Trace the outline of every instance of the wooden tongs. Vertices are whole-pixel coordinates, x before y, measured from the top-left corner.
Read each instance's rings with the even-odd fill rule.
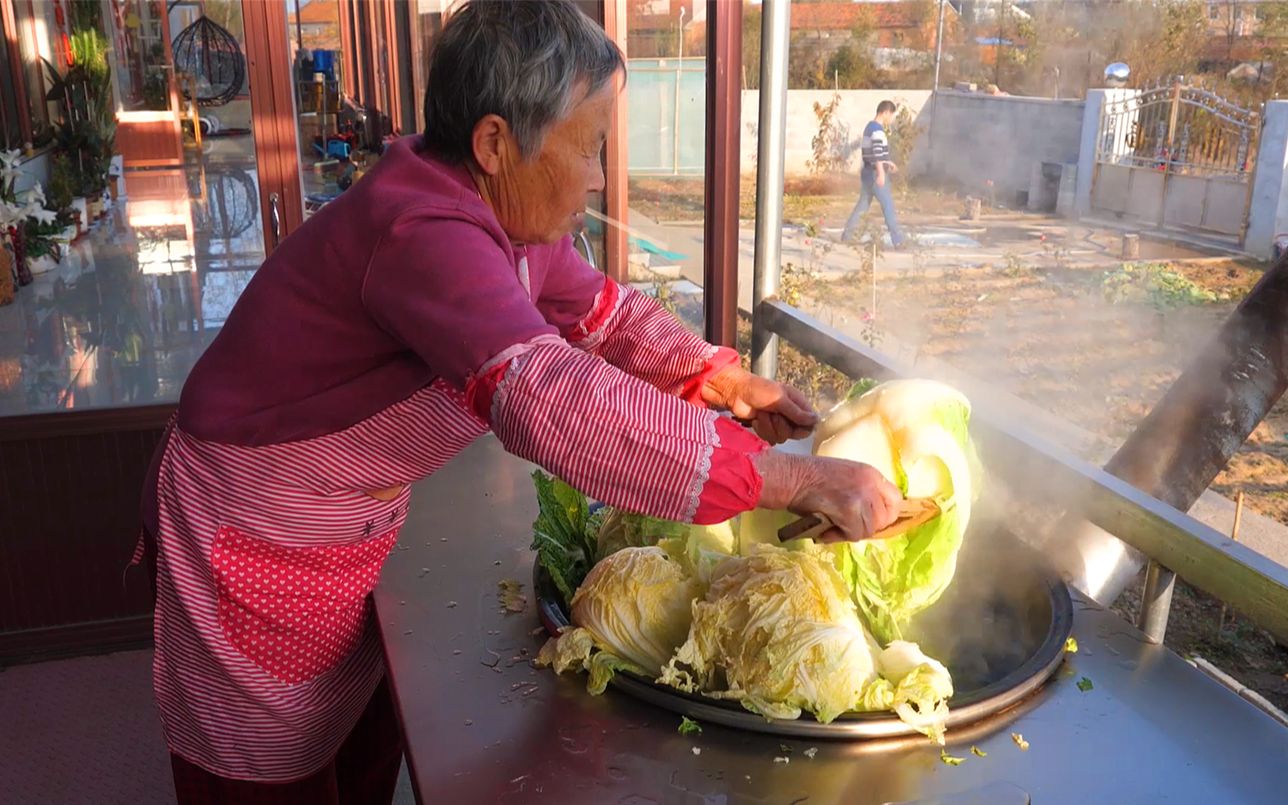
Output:
[[[937,502],[929,498],[912,498],[902,500],[896,521],[872,535],[871,539],[886,539],[898,536],[929,521],[941,513],[941,508]],[[783,542],[798,539],[817,537],[833,527],[833,523],[824,514],[813,514],[802,518],[781,528],[778,532],[779,540]]]

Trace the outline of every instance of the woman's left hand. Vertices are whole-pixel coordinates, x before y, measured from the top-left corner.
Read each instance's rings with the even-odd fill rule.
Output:
[[[804,395],[796,389],[750,373],[738,366],[732,366],[711,377],[703,389],[703,399],[709,405],[730,411],[734,417],[750,424],[761,438],[772,444],[803,438],[809,435],[818,422],[818,416]]]

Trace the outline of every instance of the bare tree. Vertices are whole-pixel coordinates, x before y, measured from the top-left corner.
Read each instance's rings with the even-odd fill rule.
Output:
[[[1225,36],[1227,48],[1227,60],[1233,60],[1233,48],[1240,34],[1239,17],[1242,4],[1235,0],[1226,0],[1224,4],[1225,16],[1224,22]]]

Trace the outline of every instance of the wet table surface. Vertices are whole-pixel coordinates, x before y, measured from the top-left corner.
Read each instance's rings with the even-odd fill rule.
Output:
[[[530,465],[508,455],[488,436],[414,491],[411,516],[374,596],[404,733],[412,779],[421,802],[695,803],[898,802],[980,803],[1288,803],[1288,729],[1172,653],[1147,643],[1134,627],[1089,602],[1075,599],[1075,635],[1081,648],[1042,690],[1009,711],[949,734],[948,753],[966,760],[954,767],[940,761],[940,750],[923,739],[871,742],[784,739],[709,725],[696,737],[678,734],[679,716],[638,702],[613,689],[596,698],[585,692],[585,676],[559,676],[529,663],[543,642],[531,594],[531,525],[536,513]],[[529,599],[526,612],[506,615],[500,606],[497,583],[506,579],[520,580]],[[1021,732],[1030,749],[1022,752],[1010,736]],[[1076,683],[1085,677],[1094,687],[1083,692]]]

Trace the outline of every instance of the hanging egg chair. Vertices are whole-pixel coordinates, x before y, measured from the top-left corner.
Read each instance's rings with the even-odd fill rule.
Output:
[[[231,33],[216,23],[203,16],[179,33],[172,42],[174,70],[194,77],[196,100],[199,106],[221,106],[234,99],[241,90],[245,79],[245,60],[237,40]],[[191,100],[190,94],[185,87],[185,96]]]
[[[253,179],[244,171],[234,169],[213,172],[208,176],[204,212],[203,230],[209,233],[212,238],[229,239],[236,238],[248,230],[259,219],[258,191]]]

